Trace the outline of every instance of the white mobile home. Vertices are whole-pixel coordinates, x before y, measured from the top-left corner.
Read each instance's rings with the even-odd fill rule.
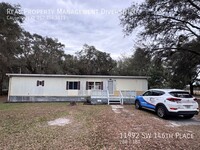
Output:
[[[123,97],[127,97],[128,94],[130,97],[143,92],[147,90],[148,86],[147,77],[141,76],[112,76],[90,75],[61,75],[39,74],[7,74],[9,78],[9,83],[8,102],[26,102],[49,101],[86,101],[87,98],[92,98],[93,103],[109,103],[109,99],[115,98],[116,103],[119,100],[121,103]]]

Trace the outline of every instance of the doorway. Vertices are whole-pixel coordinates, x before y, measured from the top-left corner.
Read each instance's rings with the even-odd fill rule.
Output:
[[[113,95],[114,93],[114,84],[113,80],[109,79],[111,80],[108,80],[108,87],[109,95]]]

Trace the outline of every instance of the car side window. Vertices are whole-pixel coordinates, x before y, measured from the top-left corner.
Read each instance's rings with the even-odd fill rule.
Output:
[[[164,92],[160,91],[152,91],[152,96],[160,96],[164,94]]]
[[[151,96],[151,91],[148,91],[144,93],[143,96]]]
[[[162,91],[148,91],[144,93],[143,96],[160,96],[164,94],[164,92]]]

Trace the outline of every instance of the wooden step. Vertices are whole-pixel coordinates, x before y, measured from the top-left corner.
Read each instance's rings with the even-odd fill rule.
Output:
[[[121,100],[109,100],[109,102],[121,102]]]
[[[109,103],[120,103],[120,101],[109,101]]]
[[[117,98],[110,98],[109,101],[108,105],[109,104],[121,104],[121,99]]]
[[[120,105],[122,103],[118,102],[109,102],[109,105]]]

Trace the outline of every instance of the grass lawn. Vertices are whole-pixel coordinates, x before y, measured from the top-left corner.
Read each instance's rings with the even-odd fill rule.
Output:
[[[134,110],[134,106],[130,105],[124,106],[124,108],[120,109],[120,113],[115,113],[111,108],[111,106],[105,105],[84,105],[80,103],[74,106],[69,106],[69,103],[4,103],[0,102],[0,149],[17,149],[21,150],[34,149],[78,149],[76,150],[85,149],[153,149],[157,148],[164,149],[198,149],[200,146],[200,133],[199,126],[195,125],[185,126],[171,127],[169,121],[157,118],[155,114],[147,111]],[[49,126],[47,122],[58,118],[62,118],[64,117],[70,119],[71,123],[64,126]],[[191,137],[183,137],[185,134],[193,136]],[[175,133],[180,134],[178,138]],[[199,116],[195,117],[200,119]]]

